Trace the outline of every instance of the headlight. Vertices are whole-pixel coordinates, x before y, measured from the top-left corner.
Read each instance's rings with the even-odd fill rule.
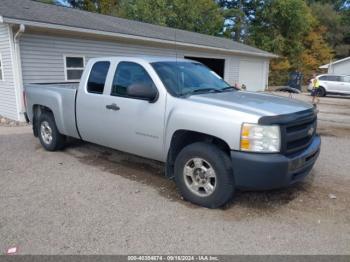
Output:
[[[240,147],[242,151],[259,152],[267,153],[278,152],[280,151],[281,142],[280,133],[280,127],[275,125],[271,126],[266,126],[255,124],[251,124],[245,123],[242,125],[241,134]]]

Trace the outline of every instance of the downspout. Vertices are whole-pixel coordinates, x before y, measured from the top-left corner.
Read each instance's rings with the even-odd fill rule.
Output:
[[[23,92],[23,88],[22,67],[21,63],[20,46],[20,39],[23,34],[24,33],[26,28],[23,24],[21,24],[18,30],[15,34],[13,38],[14,42],[14,53],[15,69],[16,73],[15,75],[16,79],[16,83],[18,95],[19,115],[20,121],[24,121],[25,119],[24,115],[25,109]]]

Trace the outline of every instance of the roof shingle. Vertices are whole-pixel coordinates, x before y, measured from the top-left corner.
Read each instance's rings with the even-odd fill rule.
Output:
[[[103,15],[66,7],[51,5],[29,0],[0,0],[0,15],[4,18],[21,20],[73,27],[127,35],[146,37],[151,38],[171,41],[175,41],[181,43],[192,44],[206,46],[244,53],[250,53],[253,55],[269,57],[275,57],[275,55],[256,48],[233,41],[229,39],[222,38],[161,26],[135,21],[112,16]]]

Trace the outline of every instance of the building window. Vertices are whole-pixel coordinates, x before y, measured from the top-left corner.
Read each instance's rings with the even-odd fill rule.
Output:
[[[85,57],[81,56],[65,56],[65,69],[66,81],[79,81],[81,78],[82,74],[84,70],[85,64]]]
[[[3,63],[1,53],[0,56],[0,81],[3,81],[4,80],[3,67]]]

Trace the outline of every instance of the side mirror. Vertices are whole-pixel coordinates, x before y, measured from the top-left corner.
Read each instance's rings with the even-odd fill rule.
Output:
[[[158,93],[155,87],[142,84],[138,83],[136,83],[127,87],[127,95],[131,97],[137,98],[149,101],[150,102],[154,102],[156,99],[158,95]]]

